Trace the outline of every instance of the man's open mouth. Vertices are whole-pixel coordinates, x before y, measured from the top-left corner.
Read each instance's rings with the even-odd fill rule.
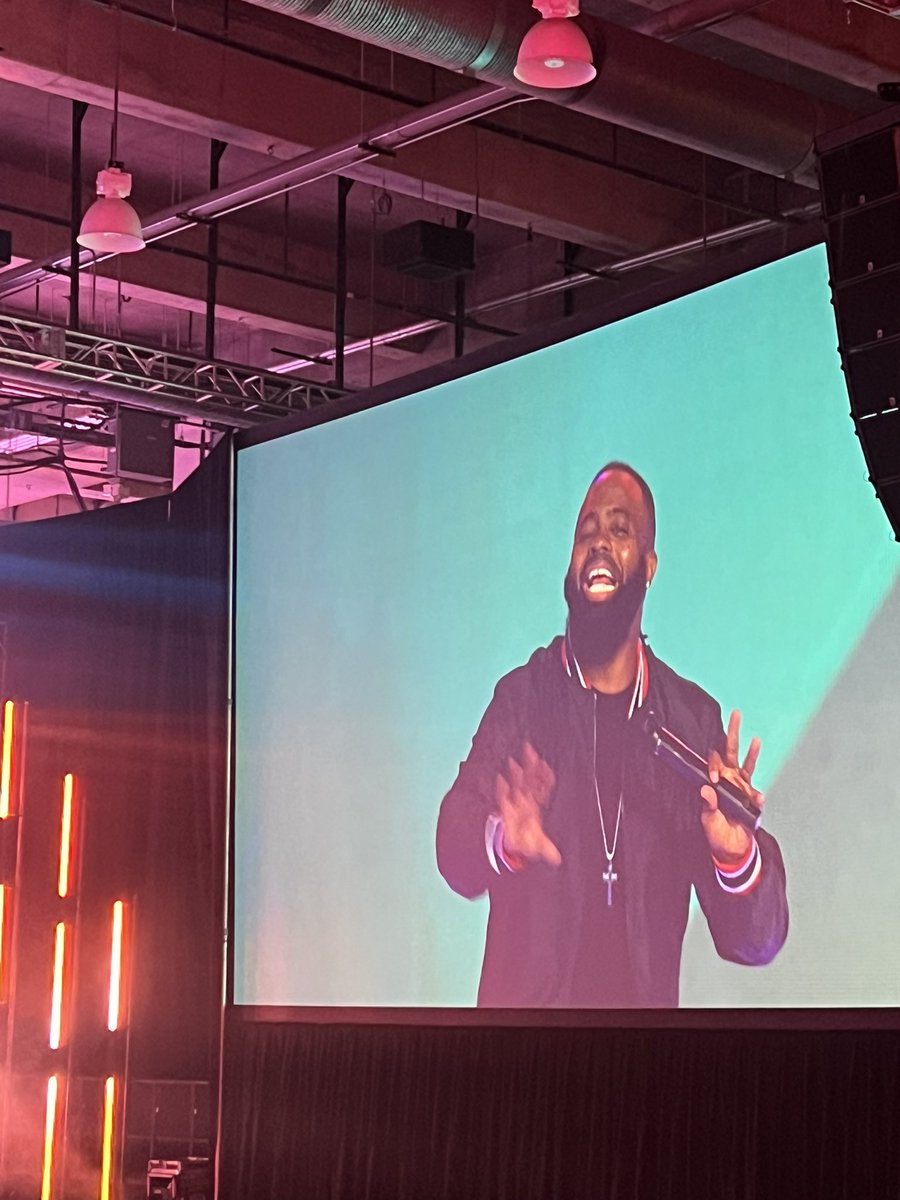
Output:
[[[601,559],[590,563],[582,570],[582,588],[585,593],[591,596],[598,596],[614,592],[618,585],[618,574],[614,566],[608,561]]]

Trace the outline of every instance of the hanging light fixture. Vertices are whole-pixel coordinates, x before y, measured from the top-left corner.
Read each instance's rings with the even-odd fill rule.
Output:
[[[128,253],[143,249],[145,244],[140,219],[134,208],[125,199],[131,193],[132,180],[131,175],[123,170],[122,163],[110,160],[109,166],[98,173],[96,187],[98,198],[84,214],[77,239],[78,244],[97,253]]]
[[[528,85],[551,89],[564,89],[582,86],[595,78],[597,73],[593,61],[593,54],[588,38],[573,18],[579,14],[579,0],[533,0],[533,7],[539,11],[542,19],[535,23],[525,35],[521,43],[514,72],[515,77]]]
[[[116,0],[116,41],[114,90],[109,163],[97,174],[96,189],[98,198],[84,214],[77,239],[78,244],[97,253],[115,254],[139,251],[145,246],[140,219],[132,205],[127,202],[132,186],[132,177],[124,168],[117,155],[119,107],[119,84],[121,53],[121,3]]]

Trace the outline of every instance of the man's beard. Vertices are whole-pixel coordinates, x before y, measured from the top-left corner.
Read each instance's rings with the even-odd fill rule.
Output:
[[[627,581],[623,582],[607,602],[592,603],[584,595],[577,580],[573,579],[570,569],[565,576],[564,593],[569,613],[569,636],[576,658],[586,666],[601,666],[609,661],[626,640],[646,590],[646,558],[642,557]]]

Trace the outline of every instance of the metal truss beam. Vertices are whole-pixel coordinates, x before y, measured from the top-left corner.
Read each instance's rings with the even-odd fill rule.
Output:
[[[344,395],[341,389],[237,366],[103,338],[0,314],[0,397],[36,402],[49,396],[81,404],[116,405],[171,415],[177,419],[221,429],[249,428],[272,418],[311,409]]]

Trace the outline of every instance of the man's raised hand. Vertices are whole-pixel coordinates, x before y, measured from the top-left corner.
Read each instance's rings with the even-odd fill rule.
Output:
[[[503,770],[497,774],[495,781],[495,800],[503,828],[503,853],[512,860],[541,860],[557,868],[561,862],[560,851],[543,830],[543,814],[555,785],[555,775],[552,769],[529,742],[525,742],[519,760],[509,757]]]
[[[713,857],[721,863],[739,862],[750,849],[752,836],[743,826],[728,821],[718,807],[718,799],[714,785],[721,779],[726,779],[742,791],[754,807],[761,810],[765,801],[763,795],[752,786],[752,776],[760,753],[761,743],[757,736],[752,739],[743,763],[739,763],[739,741],[741,714],[736,710],[731,713],[728,724],[724,756],[714,750],[710,752],[708,763],[710,784],[701,788],[700,794],[705,804],[701,819]]]

